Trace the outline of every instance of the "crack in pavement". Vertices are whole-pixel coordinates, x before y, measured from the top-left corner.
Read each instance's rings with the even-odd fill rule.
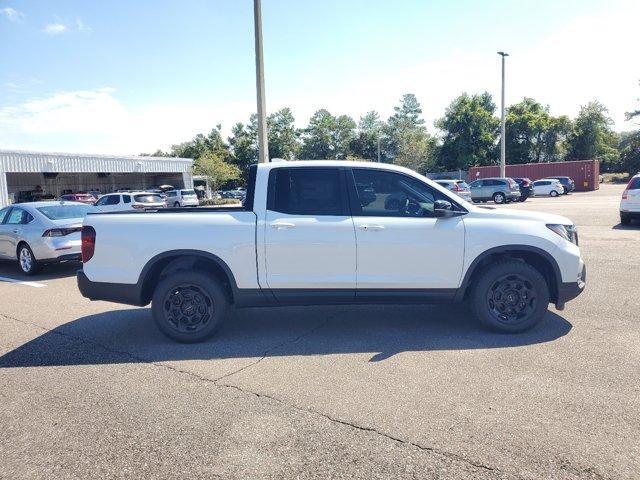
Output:
[[[317,410],[302,407],[267,394],[245,389],[240,386],[219,382],[224,379],[253,367],[266,358],[272,352],[288,344],[294,343],[314,333],[329,323],[334,317],[329,318],[309,330],[290,340],[285,341],[269,349],[257,360],[233,372],[214,379],[203,376],[190,371],[181,369],[169,364],[156,362],[124,350],[119,350],[92,340],[65,332],[49,329],[38,324],[20,319],[0,313],[1,317],[10,320],[89,345],[98,347],[108,352],[128,357],[138,362],[183,374],[204,382],[211,384],[220,389],[232,389],[247,395],[251,395],[260,399],[267,399],[300,412],[320,416],[333,423],[345,426],[364,432],[372,433],[397,443],[415,448],[419,450],[460,462],[479,469],[520,478],[525,478],[515,472],[510,472],[475,461],[455,453],[442,450],[435,447],[426,446],[412,441],[403,439],[381,431],[373,427],[365,426],[335,417]],[[590,467],[585,470],[595,474],[599,478],[605,478]]]
[[[260,358],[234,371],[221,376],[215,379],[214,382],[219,382],[219,381],[237,374],[253,367],[258,364],[273,352],[286,345],[293,344],[305,337],[309,336],[328,324],[330,320],[334,319],[336,317],[329,317],[324,321],[305,332],[290,340],[286,340],[266,350]]]

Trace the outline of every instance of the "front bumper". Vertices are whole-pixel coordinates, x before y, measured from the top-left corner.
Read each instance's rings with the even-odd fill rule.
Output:
[[[586,284],[586,265],[583,265],[582,270],[576,282],[563,282],[558,285],[558,297],[556,303],[556,307],[558,310],[562,310],[567,302],[574,299],[584,291]]]

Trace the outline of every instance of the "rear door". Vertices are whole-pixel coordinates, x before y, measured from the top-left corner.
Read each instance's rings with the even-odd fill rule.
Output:
[[[264,230],[267,285],[278,299],[292,298],[309,290],[310,295],[323,295],[353,298],[356,278],[356,244],[353,222],[348,210],[344,169],[337,167],[284,167],[272,169],[269,176],[268,196]]]
[[[356,184],[368,184],[375,197],[371,200],[363,198],[355,189],[350,189],[353,200],[351,205],[357,241],[357,285],[356,296],[375,296],[383,289],[385,294],[403,291],[421,294],[426,290],[444,290],[458,288],[461,276],[464,256],[464,229],[463,216],[437,219],[434,215],[434,201],[438,199],[449,200],[444,195],[417,179],[402,173],[379,169],[355,168],[351,171]]]

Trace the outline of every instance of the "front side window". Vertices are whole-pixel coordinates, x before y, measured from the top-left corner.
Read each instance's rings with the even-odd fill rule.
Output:
[[[340,179],[341,171],[337,168],[319,168],[304,167],[300,168],[280,168],[272,170],[269,181],[269,188],[271,195],[269,209],[277,212],[295,215],[330,216],[338,216],[345,215],[343,207],[343,198]]]
[[[131,203],[131,196],[129,195],[123,195],[123,202],[126,203]]]
[[[406,175],[389,171],[366,169],[354,169],[353,172],[358,200],[353,206],[354,210],[354,216],[416,217],[426,217],[433,216],[435,199],[446,199],[426,184]]]
[[[1,225],[4,221],[4,219],[7,214],[9,210],[9,207],[4,207],[6,208],[0,209],[0,223]]]

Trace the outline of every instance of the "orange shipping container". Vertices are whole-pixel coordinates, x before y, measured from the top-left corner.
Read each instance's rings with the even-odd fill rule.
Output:
[[[576,191],[590,191],[599,189],[599,178],[600,172],[598,160],[580,160],[578,161],[572,161],[545,163],[537,163],[514,165],[506,165],[506,177],[522,177],[537,180],[543,178],[554,178],[554,176],[567,176],[572,178],[575,183]],[[488,166],[486,167],[472,167],[469,171],[468,181],[471,182],[479,178],[496,177],[500,175],[499,166]]]

